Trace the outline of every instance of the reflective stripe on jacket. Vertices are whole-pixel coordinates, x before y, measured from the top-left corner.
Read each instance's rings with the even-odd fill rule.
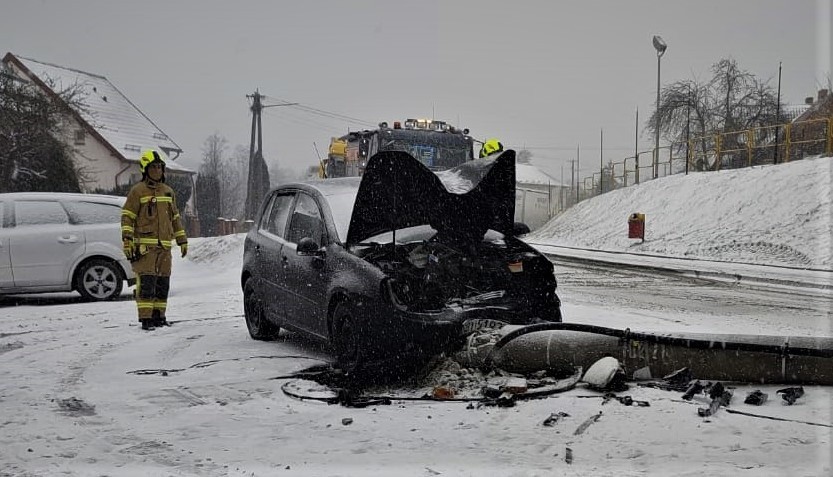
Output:
[[[148,180],[144,180],[131,188],[122,211],[121,223],[123,240],[130,241],[137,245],[160,246],[169,250],[175,241],[178,246],[187,243],[187,237],[181,222],[173,189],[163,183],[159,183]]]

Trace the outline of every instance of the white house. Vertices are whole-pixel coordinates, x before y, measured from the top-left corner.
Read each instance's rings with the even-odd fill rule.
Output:
[[[517,163],[516,168],[516,197],[515,220],[525,223],[533,230],[541,226],[565,208],[564,203],[565,194],[569,192],[569,186],[565,186],[555,179],[531,164]]]
[[[193,187],[195,172],[176,164],[176,160],[183,150],[148,117],[110,82],[106,77],[39,61],[7,53],[2,61],[6,71],[37,86],[42,92],[61,102],[58,92],[71,87],[79,87],[85,107],[81,112],[69,108],[64,120],[64,138],[73,148],[73,159],[82,176],[81,189],[88,192],[98,189],[111,190],[116,187],[138,182],[141,177],[138,162],[141,152],[146,149],[155,149],[167,155],[166,173],[168,177],[180,175],[188,177]]]

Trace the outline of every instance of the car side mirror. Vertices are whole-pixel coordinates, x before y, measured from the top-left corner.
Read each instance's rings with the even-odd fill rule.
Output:
[[[298,242],[297,249],[297,253],[300,255],[310,256],[308,255],[316,256],[320,256],[324,254],[320,249],[320,245],[313,239],[309,237],[304,237]]]
[[[529,226],[524,223],[520,222],[513,222],[512,232],[513,236],[517,236],[527,234],[530,232]]]

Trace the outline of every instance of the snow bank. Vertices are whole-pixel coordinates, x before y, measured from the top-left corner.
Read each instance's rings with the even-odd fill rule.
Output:
[[[833,181],[833,159],[815,157],[790,163],[716,172],[704,172],[672,176],[621,189],[584,201],[569,209],[526,237],[530,242],[616,251],[637,252],[758,264],[833,269],[831,189]],[[645,242],[627,238],[627,218],[636,211],[646,214]]]

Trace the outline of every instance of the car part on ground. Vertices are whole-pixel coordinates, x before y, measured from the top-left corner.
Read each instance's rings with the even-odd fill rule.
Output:
[[[569,323],[547,323],[511,328],[495,342],[491,340],[479,344],[477,350],[464,350],[463,354],[472,359],[482,359],[482,365],[488,367],[494,366],[512,372],[527,372],[541,370],[564,373],[576,366],[586,367],[606,356],[617,356],[628,376],[648,366],[651,375],[666,375],[687,366],[694,375],[716,380],[765,383],[833,384],[833,338],[679,333],[648,333]],[[495,334],[494,329],[484,332]]]

